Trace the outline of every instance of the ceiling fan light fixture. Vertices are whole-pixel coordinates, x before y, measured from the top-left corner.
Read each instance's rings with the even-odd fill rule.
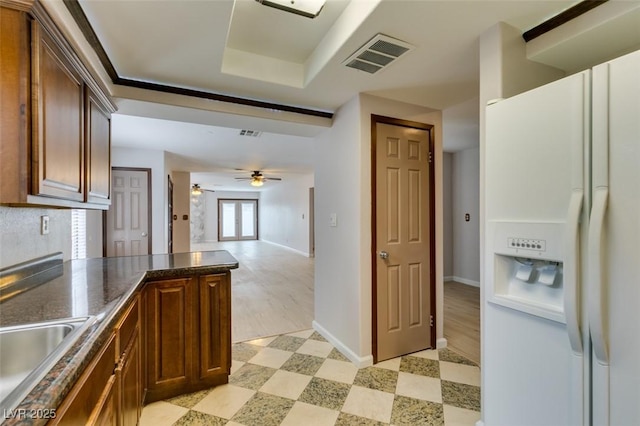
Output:
[[[264,182],[260,177],[252,177],[250,183],[250,185],[255,187],[259,187],[263,186]]]
[[[202,194],[202,190],[199,184],[193,184],[191,190],[191,194],[194,195],[200,195]]]
[[[324,5],[326,0],[255,0],[264,5],[313,19],[318,16]]]

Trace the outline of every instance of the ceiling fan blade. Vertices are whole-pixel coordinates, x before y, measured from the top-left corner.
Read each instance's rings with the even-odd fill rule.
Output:
[[[282,178],[266,177],[263,179],[266,180],[281,181],[282,179]]]
[[[253,178],[249,177],[237,177],[234,179],[239,180],[250,180]]]

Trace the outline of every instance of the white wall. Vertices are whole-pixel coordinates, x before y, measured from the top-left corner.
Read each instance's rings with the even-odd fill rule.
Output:
[[[375,114],[430,124],[434,125],[436,177],[436,285],[436,338],[442,339],[442,273],[443,269],[442,248],[443,242],[442,227],[442,118],[440,112],[414,105],[389,100],[369,95],[362,94],[341,107],[335,114],[333,127],[316,138],[315,149],[315,227],[316,231],[315,316],[314,326],[333,338],[332,343],[337,344],[359,365],[366,365],[372,362],[372,328],[371,201],[371,114]],[[328,219],[331,213],[337,214],[337,227],[330,227]]]
[[[62,252],[64,261],[71,259],[71,210],[57,209],[25,208],[0,206],[0,268],[12,265],[56,252]],[[40,235],[40,218],[43,214],[49,216],[50,233],[46,235]]]
[[[269,242],[281,245],[295,250],[309,256],[309,188],[314,187],[314,178],[312,174],[307,175],[291,175],[263,190],[260,195],[259,220],[260,239]]]
[[[190,173],[173,171],[171,174],[173,185],[173,215],[177,218],[173,222],[173,253],[190,252],[190,186]]]
[[[86,213],[86,238],[87,258],[103,257],[103,211],[99,210],[88,210]]]
[[[443,172],[443,271],[444,281],[451,280],[454,272],[453,231],[453,226],[452,193],[453,189],[452,184],[452,164],[454,153],[443,152],[443,164],[442,168]]]
[[[151,228],[152,236],[152,254],[158,254],[167,253],[167,217],[168,213],[167,202],[167,180],[168,174],[166,170],[165,157],[165,152],[158,150],[131,149],[114,146],[112,149],[112,167],[151,168],[152,202],[152,224]]]
[[[456,152],[453,156],[451,165],[452,169],[452,206],[451,214],[453,238],[453,279],[462,283],[476,286],[480,286],[479,210],[479,147]],[[465,214],[469,214],[470,219],[467,223],[465,219]]]

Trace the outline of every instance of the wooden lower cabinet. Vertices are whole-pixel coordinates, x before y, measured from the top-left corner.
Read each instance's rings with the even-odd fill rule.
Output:
[[[112,333],[58,409],[56,419],[51,420],[52,425],[92,425],[135,426],[141,416],[143,401],[147,403],[227,383],[231,365],[231,323],[230,272],[155,281],[148,281],[140,294],[135,295],[116,324]]]
[[[199,352],[199,379],[214,382],[219,379],[226,384],[231,364],[231,323],[230,288],[229,275],[223,274],[202,276],[198,278],[199,296],[199,310],[198,335],[200,339]]]
[[[116,357],[116,337],[114,332],[83,373],[80,378],[56,412],[56,418],[50,422],[54,425],[68,425],[72,426],[88,424],[104,424],[117,425],[117,419],[115,415],[118,409],[118,398],[116,393],[118,389],[118,379],[115,373]]]
[[[193,299],[192,278],[181,278],[168,280],[148,282],[145,289],[147,297],[147,387],[146,402],[160,400],[181,393],[183,389],[188,389],[192,369],[194,333],[192,329]]]
[[[142,365],[140,336],[141,332],[140,320],[141,316],[141,307],[140,296],[136,295],[134,299],[116,327],[118,339],[119,359],[116,374],[119,383],[118,402],[118,424],[122,426],[136,426],[141,415],[143,399]]]
[[[147,282],[145,291],[147,298],[146,329],[147,343],[146,347],[147,389],[145,402],[151,402],[202,389],[227,382],[231,364],[230,273],[216,274]]]
[[[119,371],[120,375],[120,425],[127,426],[136,426],[141,415],[142,405],[142,382],[140,350],[140,337],[137,331],[121,360],[122,364]]]

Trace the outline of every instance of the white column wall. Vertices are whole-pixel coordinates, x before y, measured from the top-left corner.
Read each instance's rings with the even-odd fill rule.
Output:
[[[372,363],[372,337],[371,192],[371,114],[375,114],[434,125],[435,152],[436,224],[436,336],[440,344],[446,344],[442,337],[443,284],[442,183],[442,112],[418,106],[394,101],[369,95],[361,94],[341,107],[335,114],[333,127],[318,137],[315,144],[316,238],[315,306],[316,318],[313,325],[339,347],[360,367]],[[337,227],[328,226],[330,214],[337,214]]]
[[[309,256],[309,190],[314,184],[314,178],[312,174],[305,175],[292,175],[284,177],[283,181],[264,184],[270,186],[261,191],[260,202],[259,227],[261,240],[284,246]]]

